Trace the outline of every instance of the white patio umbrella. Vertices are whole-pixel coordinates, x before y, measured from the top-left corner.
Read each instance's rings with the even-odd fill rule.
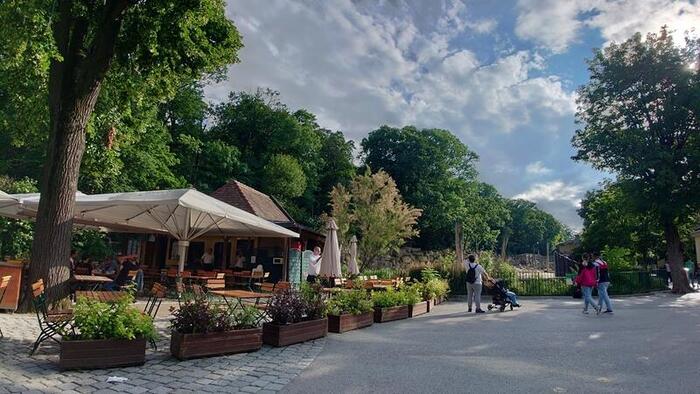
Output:
[[[209,196],[194,189],[169,190],[87,195],[77,195],[74,210],[75,220],[83,223],[110,228],[120,227],[169,234],[178,240],[179,261],[178,272],[183,272],[186,255],[186,251],[190,241],[208,233],[269,237],[283,237],[298,238],[299,234]],[[38,199],[30,199],[25,205],[35,209],[38,204]]]
[[[351,275],[359,275],[359,270],[357,262],[357,239],[355,235],[353,235],[350,242],[350,260],[348,264],[348,269]]]
[[[16,194],[8,194],[0,190],[0,216],[18,219],[34,218],[35,213],[25,207],[24,202],[29,199],[34,198],[38,198],[39,194],[38,193]]]
[[[323,276],[336,278],[341,277],[341,265],[340,250],[337,233],[338,228],[334,220],[331,218],[328,222],[326,227],[327,231],[321,262],[320,275]]]

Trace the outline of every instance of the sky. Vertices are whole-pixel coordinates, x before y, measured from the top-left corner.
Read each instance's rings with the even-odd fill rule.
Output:
[[[381,125],[448,129],[479,155],[480,180],[495,185],[503,196],[530,200],[578,232],[582,225],[577,210],[586,191],[596,188],[602,179],[612,177],[570,160],[574,153],[570,141],[575,131],[576,89],[589,79],[585,61],[594,49],[625,40],[635,33],[657,32],[662,25],[669,25],[678,40],[700,23],[700,0],[501,0],[497,1],[423,0],[298,0],[227,0],[227,13],[242,34],[245,47],[239,53],[241,62],[229,67],[227,80],[207,86],[205,93],[211,102],[225,101],[230,91],[254,91],[260,87],[280,91],[282,100],[292,110],[304,108],[317,115],[320,126],[345,132],[346,137],[357,142]]]

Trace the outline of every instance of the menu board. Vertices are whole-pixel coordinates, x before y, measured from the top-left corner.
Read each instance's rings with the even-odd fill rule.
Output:
[[[302,276],[302,253],[297,249],[289,249],[288,262],[288,279],[291,284],[295,287],[299,286]]]

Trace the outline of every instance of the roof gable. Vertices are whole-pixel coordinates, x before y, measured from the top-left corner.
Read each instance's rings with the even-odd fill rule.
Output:
[[[267,220],[279,223],[284,223],[286,222],[293,223],[294,221],[271,197],[253,188],[233,179],[212,193],[211,196],[217,199]]]

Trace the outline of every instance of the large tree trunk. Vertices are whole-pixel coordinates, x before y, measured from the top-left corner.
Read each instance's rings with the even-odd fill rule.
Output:
[[[680,236],[676,225],[672,220],[664,221],[664,233],[667,249],[666,258],[671,270],[671,275],[673,283],[673,292],[679,294],[686,294],[694,291],[691,287],[688,281],[687,275],[682,265],[682,246]]]
[[[505,260],[506,258],[507,260],[507,250],[510,234],[510,229],[506,228],[504,231],[502,240],[501,251],[501,258]]]
[[[452,271],[454,277],[458,277],[459,273],[463,270],[464,255],[463,246],[463,226],[461,222],[455,222],[455,260],[453,264]]]
[[[50,131],[40,190],[41,197],[37,213],[35,235],[33,240],[29,276],[20,310],[27,311],[31,304],[31,284],[40,279],[44,281],[48,302],[54,303],[66,297],[69,291],[69,259],[73,212],[80,166],[85,147],[85,129],[97,100],[102,82],[111,64],[124,12],[129,4],[127,0],[109,0],[105,2],[100,14],[92,17],[99,18],[100,22],[96,31],[90,32],[88,17],[73,14],[73,1],[63,0],[58,2],[58,11],[52,25],[53,35],[61,58],[52,60],[49,72],[49,91]],[[91,44],[86,42],[92,36]]]

